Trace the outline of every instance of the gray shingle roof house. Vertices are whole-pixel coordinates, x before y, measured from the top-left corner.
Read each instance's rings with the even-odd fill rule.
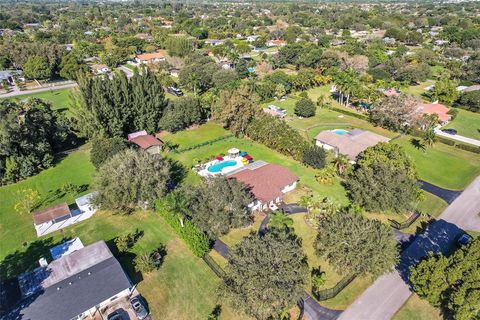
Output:
[[[104,241],[100,241],[73,252],[53,261],[45,267],[40,267],[29,273],[22,274],[19,278],[20,288],[25,297],[21,304],[7,315],[5,319],[28,320],[55,320],[82,319],[82,316],[93,315],[99,309],[105,306],[115,299],[128,296],[132,285],[128,277],[119,263],[108,248]]]
[[[350,131],[340,129],[321,131],[315,138],[317,146],[321,146],[328,150],[334,150],[335,153],[345,155],[351,161],[356,161],[359,154],[369,147],[373,146],[380,142],[386,142],[390,140],[387,138],[372,132],[358,129],[354,129]]]

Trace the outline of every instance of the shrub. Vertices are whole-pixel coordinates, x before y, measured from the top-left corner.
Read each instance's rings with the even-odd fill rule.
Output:
[[[455,141],[447,138],[442,137],[437,135],[436,137],[437,141],[450,146],[454,146],[455,145]]]
[[[480,153],[480,147],[476,146],[470,145],[459,143],[458,143],[454,146],[460,149],[475,153]]]
[[[143,253],[134,258],[134,262],[135,270],[138,272],[147,273],[151,272],[156,269],[156,266],[153,258],[151,254],[147,253]]]
[[[326,152],[323,148],[315,145],[308,147],[304,150],[303,155],[303,162],[307,165],[317,169],[320,169],[325,167]]]
[[[451,115],[451,120],[454,120],[457,116],[459,112],[458,109],[451,108],[447,113],[447,114]]]
[[[294,112],[297,116],[306,117],[311,117],[315,115],[316,109],[315,103],[310,99],[308,98],[303,97],[298,101],[297,101],[295,105]]]
[[[184,220],[184,226],[182,227],[180,223],[180,217],[178,213],[172,212],[166,208],[161,201],[162,200],[157,200],[155,204],[156,212],[158,212],[165,220],[174,230],[185,242],[190,249],[196,256],[201,257],[208,253],[210,249],[210,241],[207,235],[202,232],[189,220]]]

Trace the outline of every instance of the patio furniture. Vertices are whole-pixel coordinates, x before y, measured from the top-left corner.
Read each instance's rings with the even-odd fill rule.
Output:
[[[237,148],[232,148],[228,150],[229,157],[232,159],[238,157],[240,153],[240,150]]]

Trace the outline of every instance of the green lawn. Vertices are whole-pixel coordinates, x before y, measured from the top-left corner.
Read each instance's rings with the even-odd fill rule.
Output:
[[[224,136],[232,134],[213,122],[209,122],[195,129],[188,130],[182,131],[162,137],[162,140],[171,142],[178,145],[179,149],[187,148],[200,143],[218,138]]]
[[[31,215],[19,215],[13,208],[18,198],[17,191],[30,188],[38,191],[43,201],[40,207],[45,207],[65,201],[70,204],[75,202],[71,196],[55,193],[66,183],[71,183],[77,185],[85,185],[88,191],[94,173],[94,169],[89,160],[89,151],[84,147],[77,151],[70,154],[58,164],[53,167],[43,171],[37,175],[29,178],[18,183],[0,187],[0,225],[1,242],[0,249],[0,259],[10,252],[21,249],[23,241],[29,242],[35,240],[36,236]]]
[[[480,113],[476,113],[461,109],[456,109],[458,110],[458,114],[456,118],[445,126],[445,128],[453,128],[457,130],[459,135],[460,135],[480,140]]]
[[[66,112],[67,115],[70,115],[69,110],[71,101],[70,94],[72,91],[71,87],[66,89],[53,90],[27,94],[18,96],[10,99],[16,100],[17,101],[26,99],[31,98],[37,98],[42,99],[52,104],[52,108],[55,110],[58,110],[62,112]]]
[[[417,167],[420,178],[442,187],[456,190],[460,190],[466,187],[476,176],[480,174],[480,158],[477,154],[461,150],[457,148],[440,143],[435,143],[433,147],[428,147],[424,150],[415,147],[411,142],[413,138],[409,136],[404,136],[394,141],[394,142],[404,147],[406,151],[413,159]]]
[[[315,253],[314,244],[317,235],[317,231],[307,224],[304,219],[305,214],[300,214],[290,215],[294,221],[294,226],[295,232],[302,240],[302,244],[304,251],[307,256],[310,270],[315,267],[319,267],[326,275],[326,280],[324,288],[328,288],[332,287],[341,280],[343,276],[337,273],[328,262],[323,259],[318,257]],[[330,308],[340,310],[344,309],[350,305],[372,282],[369,277],[359,277],[351,283],[335,297],[332,299],[320,302],[321,304]],[[306,290],[311,292],[311,285],[309,284]]]
[[[423,98],[422,95],[422,94],[426,92],[425,88],[435,84],[435,80],[428,80],[426,81],[421,83],[417,85],[413,85],[406,88],[401,88],[401,92],[407,93],[418,97]]]
[[[420,299],[417,294],[412,294],[411,296],[393,318],[393,320],[442,320],[443,318],[439,309],[432,306],[425,300]]]

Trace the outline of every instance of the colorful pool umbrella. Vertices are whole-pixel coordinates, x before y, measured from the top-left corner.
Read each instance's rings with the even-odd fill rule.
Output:
[[[245,157],[247,154],[247,152],[240,152],[240,156]]]
[[[246,155],[244,158],[248,160],[252,160],[253,159],[250,155]]]
[[[223,160],[223,157],[222,156],[218,156],[217,155],[216,160],[221,160],[219,161]]]

